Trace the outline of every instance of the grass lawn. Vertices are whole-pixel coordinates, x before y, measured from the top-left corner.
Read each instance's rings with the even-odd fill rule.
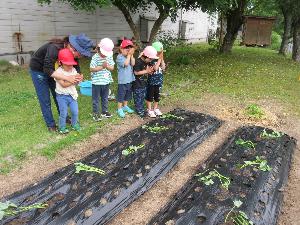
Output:
[[[261,99],[275,99],[286,103],[293,114],[300,116],[300,110],[297,104],[300,98],[300,83],[298,79],[300,72],[300,65],[287,58],[280,56],[274,51],[262,48],[255,48],[235,47],[232,54],[226,55],[221,55],[210,49],[209,45],[204,44],[174,48],[166,52],[166,61],[170,62],[165,78],[163,92],[169,93],[169,97],[162,100],[162,104],[169,106],[178,101],[192,101],[196,98],[200,98],[205,93],[215,93],[229,96],[235,101],[253,101]],[[109,102],[109,111],[114,113],[114,117],[99,123],[94,123],[90,116],[92,106],[90,97],[80,95],[79,99],[80,121],[83,128],[80,133],[72,132],[67,135],[52,134],[48,132],[42,118],[41,113],[30,75],[26,69],[11,69],[1,62],[0,65],[0,173],[6,173],[21,163],[23,159],[31,155],[41,154],[53,159],[59,150],[83,139],[100,130],[105,131],[105,125],[109,123],[120,123],[121,121],[115,114],[117,106],[115,102]],[[89,63],[86,59],[81,65],[86,78],[89,78],[88,67]],[[116,73],[113,74],[115,82],[111,87],[116,95]],[[54,110],[55,118],[59,117]]]

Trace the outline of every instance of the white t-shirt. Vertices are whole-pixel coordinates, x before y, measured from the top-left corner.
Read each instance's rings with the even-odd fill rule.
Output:
[[[77,101],[78,95],[75,84],[65,88],[61,86],[57,81],[56,83],[56,87],[55,91],[57,94],[66,95],[71,95],[75,101],[76,99]],[[76,69],[74,67],[71,72],[68,72],[62,69],[64,68],[60,67],[55,71],[58,73],[62,74],[66,76],[75,76],[77,73]]]

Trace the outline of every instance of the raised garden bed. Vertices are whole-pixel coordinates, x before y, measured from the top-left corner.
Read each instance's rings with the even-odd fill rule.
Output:
[[[287,181],[292,156],[296,143],[294,139],[284,134],[260,127],[244,127],[239,129],[213,154],[209,158],[204,164],[202,164],[197,172],[162,210],[157,215],[153,217],[149,224],[186,225],[202,224],[205,225],[230,224],[245,225],[251,224],[260,225],[275,225],[279,214],[283,196],[284,187]]]
[[[146,191],[161,177],[165,174],[189,151],[202,142],[221,125],[221,121],[213,117],[206,115],[177,109],[168,114],[128,133],[107,147],[91,154],[77,163],[70,165],[55,172],[37,184],[28,187],[1,200],[1,202],[9,201],[19,206],[28,206],[37,203],[47,204],[47,208],[34,209],[8,216],[0,220],[0,224],[45,224],[49,225],[66,224],[104,224],[129,204]]]

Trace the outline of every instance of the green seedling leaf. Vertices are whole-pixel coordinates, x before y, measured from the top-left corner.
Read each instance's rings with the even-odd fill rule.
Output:
[[[48,207],[48,204],[42,203],[37,203],[32,205],[26,206],[21,206],[19,207],[15,204],[8,201],[4,203],[0,202],[0,220],[4,218],[6,216],[11,216],[16,215],[22,212],[29,211],[33,209],[39,209]]]
[[[238,200],[234,200],[233,202],[234,206],[230,209],[229,213],[226,215],[225,220],[225,224],[228,220],[229,217],[232,220],[233,224],[238,225],[253,225],[253,223],[248,217],[245,212],[242,211],[234,212],[234,210],[240,207],[243,203],[242,201]]]
[[[90,172],[94,172],[98,173],[102,175],[105,175],[105,171],[101,169],[87,165],[80,162],[76,162],[78,163],[74,163],[76,169],[75,173],[77,174],[82,171]]]
[[[235,207],[238,208],[243,204],[243,202],[239,200],[234,200],[233,202]]]
[[[169,128],[165,126],[159,126],[157,122],[154,126],[151,126],[143,125],[142,128],[147,130],[152,133],[159,133],[163,131],[168,130]]]
[[[256,143],[251,142],[253,141],[248,140],[246,141],[240,138],[234,142],[238,145],[242,146],[246,148],[253,148],[254,150]]]
[[[283,136],[284,134],[284,133],[276,131],[270,132],[272,133],[266,133],[268,132],[264,129],[260,135],[261,138],[279,138]]]
[[[130,146],[126,149],[122,151],[122,154],[126,156],[127,156],[134,153],[145,146],[144,144],[140,144],[142,145],[134,146],[132,145]]]
[[[204,184],[209,186],[210,185],[214,184],[213,178],[215,177],[219,179],[220,182],[222,187],[227,190],[228,190],[230,183],[230,178],[226,177],[222,175],[216,170],[215,169],[211,171],[205,177],[205,175],[207,171],[203,172],[204,173],[199,173],[194,176],[199,177],[198,180],[199,181],[204,183]]]
[[[159,118],[165,119],[176,120],[180,120],[180,121],[184,120],[184,118],[179,116],[173,115],[175,114],[167,113],[163,115]]]
[[[267,160],[265,160],[258,156],[256,156],[256,159],[252,161],[244,161],[244,164],[238,164],[237,167],[241,169],[246,167],[251,166],[255,167],[260,170],[266,172],[266,171],[270,171],[272,168],[268,165],[267,164]]]

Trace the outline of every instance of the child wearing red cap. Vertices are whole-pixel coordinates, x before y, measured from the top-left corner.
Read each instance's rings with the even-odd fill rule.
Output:
[[[127,105],[128,103],[132,98],[132,83],[135,79],[133,72],[133,67],[135,64],[135,59],[133,55],[135,50],[133,46],[133,44],[131,40],[124,39],[121,43],[120,48],[120,53],[117,57],[116,61],[118,70],[118,108],[117,113],[119,117],[124,118],[125,116],[125,112],[129,113],[133,113],[134,111]]]
[[[64,135],[70,131],[66,127],[66,122],[68,111],[68,107],[70,107],[71,115],[71,125],[74,130],[78,131],[80,130],[80,126],[78,122],[78,105],[77,100],[78,94],[75,85],[65,80],[56,80],[56,90],[55,88],[57,102],[59,107],[59,132]],[[74,59],[72,52],[67,48],[63,48],[58,53],[58,59],[60,66],[53,74],[61,74],[67,76],[77,76],[77,71],[73,66],[77,65],[77,63]]]

